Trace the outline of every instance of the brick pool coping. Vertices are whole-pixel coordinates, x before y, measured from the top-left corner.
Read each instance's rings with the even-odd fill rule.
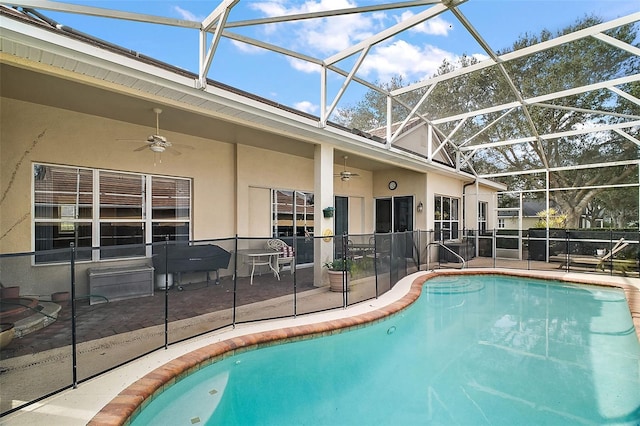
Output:
[[[320,337],[339,333],[371,323],[382,320],[399,312],[415,302],[421,294],[423,285],[428,280],[434,277],[444,275],[502,275],[559,281],[574,284],[599,285],[623,289],[630,309],[637,336],[640,340],[640,289],[630,284],[609,282],[597,279],[580,282],[576,278],[560,277],[547,277],[531,273],[510,271],[467,271],[448,271],[426,272],[413,280],[407,293],[399,299],[385,306],[369,312],[349,317],[255,333],[235,337],[208,345],[176,358],[150,372],[123,390],[94,416],[88,424],[95,426],[126,425],[161,392],[165,389],[198,370],[223,359],[243,352],[277,344]]]

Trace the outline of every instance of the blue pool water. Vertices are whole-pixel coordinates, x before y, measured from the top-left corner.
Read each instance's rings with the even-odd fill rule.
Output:
[[[233,356],[203,369],[179,382],[153,400],[134,420],[133,425],[428,425],[552,425],[583,424],[640,425],[640,346],[622,290],[498,276],[480,276],[439,277],[426,282],[421,296],[416,303],[398,315],[373,325],[333,336],[274,346]]]

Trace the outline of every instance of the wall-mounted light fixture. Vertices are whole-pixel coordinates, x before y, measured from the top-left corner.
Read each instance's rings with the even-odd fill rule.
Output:
[[[422,212],[424,207],[423,203],[421,202],[419,202],[417,206],[417,212]]]

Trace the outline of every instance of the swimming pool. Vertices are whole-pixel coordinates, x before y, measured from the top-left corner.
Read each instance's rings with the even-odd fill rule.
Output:
[[[413,305],[394,316],[370,326],[317,339],[277,345],[238,354],[206,367],[167,388],[137,415],[131,424],[523,424],[603,424],[637,424],[640,420],[640,346],[622,290],[495,275],[438,276],[426,282],[421,296]]]

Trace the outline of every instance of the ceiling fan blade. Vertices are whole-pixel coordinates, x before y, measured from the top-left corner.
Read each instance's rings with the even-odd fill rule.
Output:
[[[181,155],[182,153],[174,148],[172,147],[166,147],[165,150],[170,153],[176,156]]]
[[[146,144],[144,145],[143,145],[133,150],[134,152],[141,151],[142,151],[148,148],[149,146],[150,145]]]
[[[116,141],[121,142],[143,142],[146,140],[138,138],[137,139],[133,139],[117,138]]]

